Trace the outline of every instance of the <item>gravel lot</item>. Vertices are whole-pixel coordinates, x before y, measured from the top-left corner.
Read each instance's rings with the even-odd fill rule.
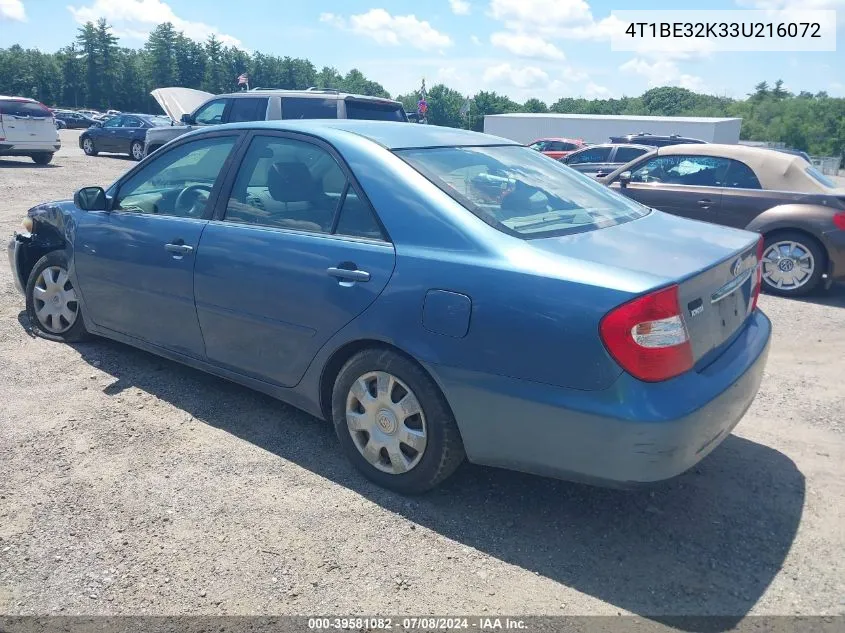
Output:
[[[23,305],[4,260],[0,274],[0,614],[561,614],[845,614],[845,287],[802,303],[765,296],[760,303],[774,323],[775,338],[762,391],[734,435],[692,472],[653,489],[634,492],[611,491],[466,465],[440,491],[408,500],[367,483],[342,459],[330,426],[266,396],[119,344],[101,340],[71,347],[32,337],[23,326]],[[0,160],[0,236],[10,236],[29,207],[43,200],[70,196],[77,186],[109,183],[134,163],[118,157],[85,158],[76,145],[77,131],[62,131],[64,148],[49,168],[39,168],[27,159]]]

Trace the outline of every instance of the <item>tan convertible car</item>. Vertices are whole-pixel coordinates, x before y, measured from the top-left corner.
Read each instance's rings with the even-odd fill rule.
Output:
[[[801,157],[772,150],[735,145],[697,144],[664,147],[638,158],[599,180],[646,206],[680,216],[759,232],[765,236],[763,264],[764,289],[776,294],[791,296],[804,295],[820,287],[828,288],[834,280],[845,278],[845,191]]]

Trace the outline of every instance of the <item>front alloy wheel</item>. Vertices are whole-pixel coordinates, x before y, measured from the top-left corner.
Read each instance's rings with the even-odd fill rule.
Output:
[[[94,144],[92,138],[88,137],[83,140],[83,150],[86,155],[92,156],[96,156],[98,152],[97,151]]]
[[[766,239],[762,262],[762,277],[765,289],[772,293],[787,296],[802,296],[814,290],[821,280],[824,258],[824,254],[820,247],[810,238],[799,234],[785,233]]]
[[[83,339],[87,333],[81,313],[79,298],[68,273],[69,268],[66,256],[60,251],[52,251],[37,261],[26,284],[26,311],[34,331],[43,337],[53,341],[74,342]]]
[[[143,144],[139,141],[134,141],[131,146],[130,151],[131,157],[136,161],[141,161],[144,157],[144,148]]]

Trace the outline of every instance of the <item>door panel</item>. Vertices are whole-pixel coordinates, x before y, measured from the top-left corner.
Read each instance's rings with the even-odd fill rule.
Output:
[[[296,385],[316,353],[328,339],[367,308],[383,290],[393,271],[394,257],[393,245],[343,239],[337,236],[319,235],[212,221],[203,234],[196,260],[195,289],[197,312],[205,341],[208,360],[231,370],[284,386]],[[329,268],[345,267],[369,273],[369,281],[349,281],[332,276]]]
[[[324,343],[377,299],[392,274],[395,256],[392,245],[382,240],[381,232],[369,206],[364,204],[336,157],[320,143],[280,134],[260,134],[253,138],[225,195],[221,195],[218,211],[202,237],[195,268],[195,298],[209,361],[226,368],[279,385],[295,386]]]
[[[719,212],[722,196],[721,188],[703,187],[694,187],[675,185],[667,185],[660,183],[630,183],[627,187],[621,188],[617,182],[610,185],[613,189],[647,206],[669,213],[683,217],[716,223],[720,223],[721,219]]]
[[[111,211],[82,213],[74,253],[75,270],[89,317],[98,325],[197,358],[204,358],[204,347],[194,304],[193,268],[200,237],[205,227],[232,149],[239,138],[237,134],[201,138],[178,144],[132,172],[117,188]]]
[[[193,298],[193,256],[166,251],[166,244],[179,242],[196,250],[206,221],[132,213],[110,212],[82,213],[78,234],[82,238],[77,245],[74,257],[78,280],[89,316],[97,325],[141,339],[153,344],[202,359],[204,350]]]
[[[109,152],[115,152],[119,151],[119,142],[118,135],[122,125],[124,116],[116,116],[103,123],[101,127],[92,129],[90,134],[94,139],[95,145],[98,151]]]

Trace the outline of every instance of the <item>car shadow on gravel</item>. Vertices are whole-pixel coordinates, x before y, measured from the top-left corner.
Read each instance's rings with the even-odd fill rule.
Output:
[[[24,168],[41,170],[42,169],[52,169],[61,167],[61,165],[50,163],[46,165],[38,165],[28,158],[23,158],[20,160],[16,160],[0,159],[0,169],[22,169]]]
[[[465,465],[440,488],[420,497],[402,497],[368,483],[342,456],[331,426],[257,392],[114,342],[97,341],[76,346],[86,361],[116,378],[103,392],[113,396],[132,386],[164,400],[202,422],[225,431],[365,497],[384,508],[459,543],[602,600],[624,610],[691,631],[722,631],[730,629],[753,608],[779,571],[795,537],[804,509],[805,480],[793,461],[776,450],[734,435],[692,471],[651,489],[624,491],[602,489],[501,470]],[[671,621],[671,616],[724,616],[718,619]]]
[[[845,308],[845,283],[836,283],[827,291],[823,291],[817,292],[805,297],[796,298],[795,300],[824,306]]]

